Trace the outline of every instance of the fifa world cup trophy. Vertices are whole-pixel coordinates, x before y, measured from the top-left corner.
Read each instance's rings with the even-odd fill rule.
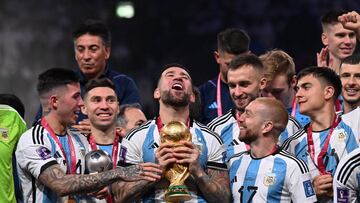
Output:
[[[187,188],[184,184],[185,180],[189,177],[189,164],[180,164],[174,163],[168,167],[165,171],[165,176],[170,182],[170,184],[165,195],[165,200],[168,202],[173,202],[186,201],[191,199],[191,196]],[[186,141],[192,141],[192,136],[189,130],[185,124],[181,122],[176,121],[172,121],[164,126],[161,131],[160,134],[161,143],[173,143],[175,148],[182,145],[179,142],[183,140]]]

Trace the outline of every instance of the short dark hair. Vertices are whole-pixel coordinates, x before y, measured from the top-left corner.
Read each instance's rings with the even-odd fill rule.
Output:
[[[302,78],[306,76],[311,75],[316,78],[321,82],[327,83],[325,84],[331,86],[334,88],[334,100],[336,100],[339,96],[341,94],[342,84],[340,78],[336,73],[336,72],[329,68],[325,67],[320,67],[312,66],[301,70],[297,75],[298,82],[301,78]]]
[[[127,109],[131,109],[133,108],[142,110],[141,109],[141,105],[138,103],[129,103],[131,104],[126,104],[120,105],[119,113],[117,119],[117,125],[121,127],[125,127],[128,121],[128,120],[125,116],[125,112]]]
[[[252,54],[245,54],[243,55],[239,55],[234,58],[230,63],[229,66],[229,70],[235,70],[245,65],[251,65],[253,68],[261,73],[263,73],[265,69],[263,64],[261,60],[256,55]]]
[[[79,76],[73,71],[68,69],[60,68],[51,68],[40,74],[39,74],[38,78],[37,89],[39,95],[41,95],[47,93],[53,89],[62,86],[66,86],[67,84],[78,83],[79,81]]]
[[[342,10],[335,10],[333,9],[328,11],[322,16],[321,17],[321,23],[323,28],[323,30],[325,25],[334,24],[338,23],[339,21],[338,22],[338,17],[346,13],[346,11]]]
[[[89,19],[79,25],[73,30],[72,35],[73,41],[74,41],[81,36],[88,33],[88,34],[96,36],[99,36],[102,40],[104,44],[106,47],[110,47],[111,45],[111,33],[108,27],[101,21],[92,19]]]
[[[25,110],[24,105],[20,99],[16,95],[12,94],[0,94],[0,104],[2,104],[10,106],[16,110],[23,119],[25,115]]]
[[[343,64],[348,64],[353,65],[360,64],[360,54],[354,54],[352,55],[351,55],[343,59],[341,63],[340,68],[341,68]]]
[[[83,98],[87,95],[89,91],[95,88],[100,87],[107,87],[113,89],[116,94],[116,89],[113,82],[109,79],[105,77],[101,77],[103,78],[99,78],[93,79],[91,80],[86,83],[82,93]]]
[[[229,28],[219,33],[217,37],[217,45],[218,51],[220,51],[235,55],[238,55],[246,52],[249,51],[250,42],[250,38],[246,31],[236,28]]]

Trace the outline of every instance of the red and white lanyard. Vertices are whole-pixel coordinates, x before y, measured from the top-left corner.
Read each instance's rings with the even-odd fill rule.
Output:
[[[71,166],[70,166],[68,158],[66,155],[64,148],[61,143],[58,137],[54,132],[52,128],[51,128],[49,124],[43,116],[41,120],[41,124],[50,134],[50,135],[59,147],[62,152],[63,155],[68,169],[68,173],[71,174],[76,174],[76,157],[74,145],[72,141],[72,139],[69,133],[67,133],[68,142],[70,150],[70,156]]]
[[[239,123],[240,118],[240,114],[237,110],[235,113],[235,115],[239,129],[239,134],[240,132],[240,121]],[[250,145],[249,144],[245,144],[246,149],[249,150],[250,150]]]
[[[326,138],[324,145],[319,154],[317,160],[318,169],[319,169],[321,175],[327,174],[326,169],[326,168],[323,162],[323,158],[325,155],[327,151],[329,144],[331,136],[334,130],[339,123],[341,119],[340,117],[336,116],[335,117],[333,121],[329,132]],[[310,157],[313,161],[314,164],[315,162],[315,151],[314,142],[312,134],[312,130],[311,123],[307,129],[308,149],[310,156]]]
[[[297,99],[298,98],[294,97],[292,105],[291,115],[294,119],[296,114]]]
[[[216,94],[217,106],[217,115],[220,116],[222,115],[222,110],[221,95],[221,73],[219,73],[217,81],[217,90]]]
[[[119,143],[119,139],[120,139],[118,134],[116,133],[115,132],[115,136],[112,149],[112,154],[113,168],[116,169],[117,165],[118,153]],[[91,149],[93,150],[97,150],[98,149],[97,145],[94,140],[92,135],[90,135],[89,140]]]

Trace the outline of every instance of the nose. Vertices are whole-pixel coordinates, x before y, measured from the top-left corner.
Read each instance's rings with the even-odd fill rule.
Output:
[[[84,49],[83,57],[85,60],[89,60],[91,58],[91,54],[89,50],[87,48],[85,51]]]
[[[109,107],[108,103],[105,99],[101,101],[100,104],[100,108],[103,109],[107,109]]]
[[[242,88],[237,85],[235,88],[234,95],[237,97],[242,95],[243,93],[243,92]]]
[[[295,96],[296,98],[300,98],[302,95],[301,90],[299,88],[296,92]]]
[[[79,108],[80,107],[84,106],[84,103],[82,98],[80,97],[79,96],[78,103]]]
[[[346,35],[344,39],[344,43],[347,44],[351,44],[351,39],[349,35]]]
[[[351,76],[348,81],[347,83],[350,85],[352,85],[356,84],[356,80],[354,76]]]

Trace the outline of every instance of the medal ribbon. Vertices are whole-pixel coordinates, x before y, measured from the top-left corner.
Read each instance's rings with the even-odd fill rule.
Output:
[[[216,94],[217,106],[217,112],[218,116],[221,116],[222,115],[222,111],[221,96],[221,73],[219,73],[217,81],[217,90]]]
[[[52,129],[49,124],[43,116],[41,120],[41,124],[50,134],[50,135],[59,147],[62,152],[62,153],[64,156],[69,173],[70,174],[76,174],[76,156],[74,146],[72,140],[72,139],[69,133],[67,133],[68,142],[70,150],[70,157],[71,165],[70,167],[69,161],[67,157],[64,149],[59,139]]]
[[[112,157],[113,165],[113,169],[116,169],[117,165],[118,154],[119,142],[119,135],[116,133],[115,132],[115,136],[112,149]],[[92,135],[90,135],[89,140],[91,149],[94,150],[98,150],[97,145],[94,140]]]
[[[292,108],[291,115],[294,119],[296,114],[297,99],[295,96],[292,104]]]
[[[318,168],[320,172],[321,176],[322,175],[326,174],[326,168],[324,165],[323,160],[322,160],[327,151],[328,146],[330,141],[331,136],[335,128],[339,123],[341,119],[341,118],[335,115],[335,117],[333,121],[329,132],[326,138],[324,145],[319,154],[317,160]],[[312,130],[311,123],[307,129],[308,149],[310,156],[310,157],[313,161],[315,164],[315,150],[313,138],[312,134]]]

